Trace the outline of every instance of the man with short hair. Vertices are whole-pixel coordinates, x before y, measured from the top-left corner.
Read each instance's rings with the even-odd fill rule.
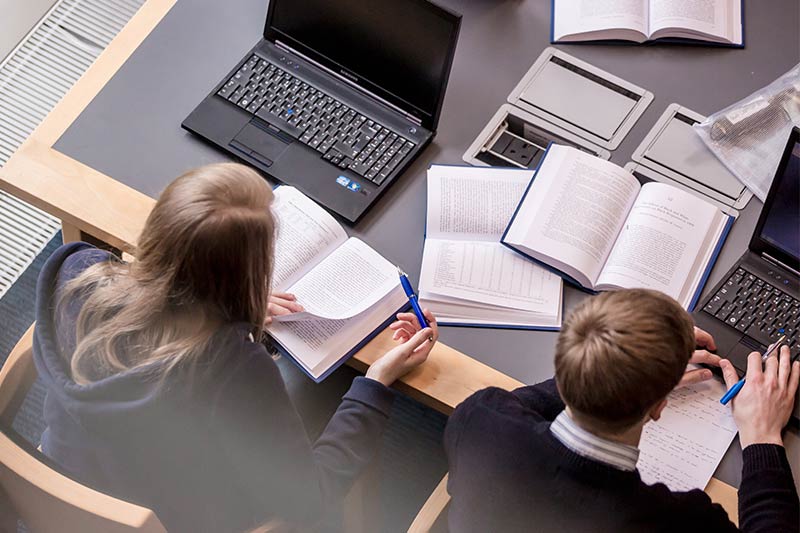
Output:
[[[714,504],[703,491],[671,492],[664,484],[645,485],[636,468],[643,425],[659,418],[674,387],[713,378],[710,369],[686,370],[689,362],[721,366],[728,387],[739,381],[735,370],[728,361],[695,346],[715,350],[713,338],[694,327],[690,315],[672,299],[655,291],[637,289],[605,293],[585,301],[565,321],[556,346],[555,379],[509,392],[494,387],[478,392],[463,402],[450,417],[445,433],[445,446],[450,468],[448,490],[452,497],[449,518],[451,532],[557,531],[562,532],[633,532],[738,531],[721,506]],[[750,354],[746,384],[731,404],[743,451],[743,467],[739,498],[740,531],[796,532],[800,530],[800,504],[780,435],[790,416],[800,377],[800,362],[790,363],[789,349],[781,348],[779,356],[770,357],[762,368],[760,353]]]

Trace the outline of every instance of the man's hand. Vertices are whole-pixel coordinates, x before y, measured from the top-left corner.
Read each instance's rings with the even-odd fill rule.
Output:
[[[694,351],[689,361],[690,364],[704,364],[712,366],[720,366],[721,358],[707,350],[715,350],[716,346],[713,338],[710,334],[699,328],[695,327],[696,346],[701,348]],[[683,386],[703,382],[712,378],[713,374],[710,369],[700,368],[686,371],[678,385]]]
[[[281,316],[304,311],[303,306],[297,303],[295,295],[287,293],[274,293],[269,296],[268,310],[269,314],[265,321],[265,326],[270,325],[274,316]]]
[[[789,420],[800,381],[800,361],[791,363],[790,349],[786,345],[780,347],[780,355],[768,357],[762,370],[761,354],[754,352],[749,355],[745,385],[731,402],[734,419],[739,429],[741,446],[744,448],[751,444],[766,443],[783,445],[781,433]],[[727,388],[732,387],[739,379],[736,371],[730,361],[722,360],[721,365]]]

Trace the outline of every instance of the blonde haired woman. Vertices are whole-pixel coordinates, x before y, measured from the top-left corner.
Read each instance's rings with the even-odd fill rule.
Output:
[[[437,335],[436,325],[411,336],[410,315],[401,314],[395,328],[402,343],[375,362],[364,377],[357,377],[317,442],[310,443],[274,362],[259,339],[269,315],[298,309],[287,294],[271,299],[268,293],[273,264],[275,222],[270,210],[273,195],[261,176],[241,165],[222,164],[199,168],[176,179],[161,195],[146,223],[138,244],[137,260],[128,265],[85,243],[66,244],[49,259],[39,277],[34,355],[37,368],[47,388],[42,449],[68,473],[94,487],[153,509],[170,531],[241,531],[274,517],[301,525],[315,524],[325,508],[340,500],[378,445],[394,397],[387,385],[426,359]]]

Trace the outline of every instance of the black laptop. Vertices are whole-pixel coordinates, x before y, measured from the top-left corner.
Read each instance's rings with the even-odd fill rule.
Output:
[[[742,376],[745,372],[747,355],[753,351],[762,352],[784,334],[794,360],[800,357],[800,128],[795,127],[790,136],[747,251],[714,289],[694,314],[697,325],[712,334],[716,342],[718,354],[731,360]],[[800,421],[800,401],[796,401],[793,416]]]
[[[424,0],[270,0],[263,37],[181,124],[181,125],[282,182],[293,185],[325,207],[351,222],[357,221],[434,137],[455,51],[462,16]]]

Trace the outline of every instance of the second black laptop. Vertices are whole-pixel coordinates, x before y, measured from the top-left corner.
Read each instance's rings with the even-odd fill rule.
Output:
[[[783,339],[781,343],[788,346],[793,359],[800,359],[800,128],[795,127],[790,135],[747,251],[737,262],[694,313],[696,324],[713,335],[718,354],[730,360],[743,376],[746,371],[748,354],[754,351],[763,353],[769,345]],[[800,422],[800,392],[795,403],[793,417]]]
[[[271,0],[263,37],[181,124],[184,128],[201,136],[280,181],[295,186],[322,205],[351,222],[356,222],[434,137],[457,42],[461,16],[425,0]]]

